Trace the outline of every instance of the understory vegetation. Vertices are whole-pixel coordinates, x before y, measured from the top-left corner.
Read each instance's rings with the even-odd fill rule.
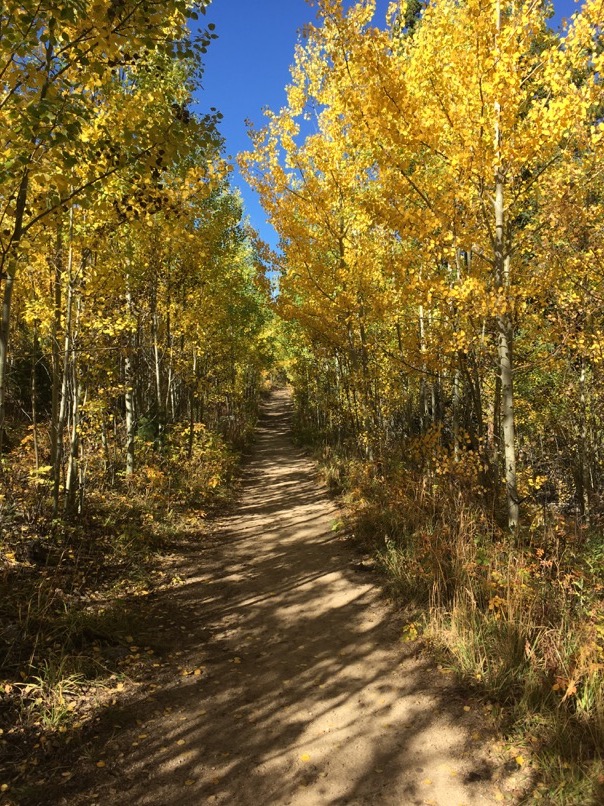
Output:
[[[393,461],[375,463],[359,456],[356,451],[335,450],[315,439],[314,443],[325,480],[348,506],[348,530],[375,556],[384,573],[389,593],[404,607],[407,621],[402,640],[424,640],[444,666],[494,707],[494,713],[510,745],[517,748],[523,765],[530,765],[535,774],[535,796],[551,803],[595,803],[602,797],[604,729],[604,551],[600,527],[586,527],[554,506],[535,503],[527,506],[532,526],[513,535],[494,520],[491,507],[458,470],[418,472],[412,452]]]

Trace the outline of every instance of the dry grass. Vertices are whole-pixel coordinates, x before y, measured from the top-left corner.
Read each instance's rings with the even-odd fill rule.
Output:
[[[344,487],[358,538],[375,549],[394,596],[421,609],[421,622],[425,640],[460,677],[500,707],[502,729],[523,751],[542,779],[534,797],[553,804],[596,803],[602,798],[604,741],[604,545],[600,531],[583,529],[554,509],[536,505],[526,509],[526,527],[514,536],[499,528],[481,493],[474,465],[423,468],[421,473],[402,464],[388,469],[338,458],[330,453],[326,473]]]

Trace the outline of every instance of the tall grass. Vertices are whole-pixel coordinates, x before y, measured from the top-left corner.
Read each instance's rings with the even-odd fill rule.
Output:
[[[415,471],[401,464],[386,469],[356,460],[338,460],[331,454],[327,473],[344,485],[357,536],[376,551],[393,595],[421,609],[425,638],[461,677],[501,706],[502,726],[518,744],[524,742],[547,784],[546,792],[551,803],[596,803],[600,797],[604,728],[604,542],[598,530],[585,530],[555,509],[536,505],[526,507],[526,526],[514,536],[498,526],[492,510],[481,496],[479,483],[468,467]]]

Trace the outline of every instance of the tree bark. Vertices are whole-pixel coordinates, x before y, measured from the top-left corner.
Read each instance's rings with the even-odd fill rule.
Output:
[[[508,308],[510,283],[510,239],[507,225],[504,195],[505,173],[502,165],[501,142],[501,103],[495,100],[495,135],[494,139],[496,160],[494,209],[495,223],[495,235],[494,274],[497,287],[503,294],[505,308],[496,317],[497,343],[501,383],[502,425],[504,447],[505,477],[509,528],[513,530],[517,528],[519,515],[519,504],[516,473],[516,446],[513,381],[513,326],[510,312]],[[497,46],[498,51],[501,28],[501,8],[498,0],[496,11]]]
[[[73,265],[73,206],[70,213],[69,241],[67,265],[67,276],[68,282],[64,331],[63,367],[58,415],[56,429],[56,440],[55,461],[53,471],[53,517],[57,517],[59,505],[60,484],[64,450],[64,432],[67,419],[67,407],[69,372],[72,350],[72,319],[74,288]]]
[[[56,469],[58,448],[58,425],[61,382],[59,336],[61,324],[62,286],[63,268],[63,248],[61,223],[58,224],[54,261],[54,277],[53,300],[54,304],[53,323],[51,342],[52,379],[50,435],[50,463],[54,473]]]
[[[132,334],[128,339],[128,344],[126,352],[124,367],[125,395],[126,441],[126,477],[130,477],[134,474],[135,458],[135,423],[134,390],[134,375],[132,363]],[[132,298],[130,288],[127,286],[126,295],[126,300],[130,313],[132,309]]]

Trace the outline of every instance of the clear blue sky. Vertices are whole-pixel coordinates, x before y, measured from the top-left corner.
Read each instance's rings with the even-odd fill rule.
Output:
[[[200,109],[205,110],[213,106],[219,109],[224,117],[220,128],[226,140],[227,154],[235,156],[238,152],[249,148],[249,139],[246,132],[245,120],[249,118],[257,127],[263,123],[262,108],[278,109],[285,104],[284,88],[289,82],[289,67],[292,62],[299,29],[305,24],[315,19],[315,9],[303,0],[213,0],[204,21],[215,23],[218,39],[212,42],[205,58],[205,70],[202,93],[198,99]],[[265,215],[255,195],[236,171],[233,176],[233,184],[241,189],[247,213],[252,224],[266,241],[275,247],[277,238],[274,230],[265,222]],[[556,14],[551,27],[557,27],[562,18],[570,16],[579,6],[572,0],[554,0]],[[388,0],[378,0],[378,25],[384,20]]]

